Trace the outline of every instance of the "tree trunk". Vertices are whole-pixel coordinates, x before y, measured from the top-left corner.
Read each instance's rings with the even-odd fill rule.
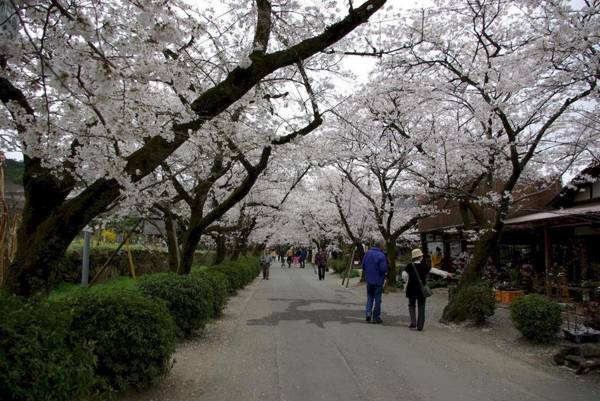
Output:
[[[507,216],[510,204],[510,198],[503,196],[500,206],[495,218],[494,225],[485,232],[481,236],[476,243],[472,258],[465,270],[458,284],[457,292],[479,281],[490,256],[494,254],[498,247],[501,234],[504,227],[504,220]],[[447,322],[456,320],[458,315],[461,314],[455,301],[458,297],[454,297],[454,300],[445,307],[441,320]],[[514,183],[509,187],[508,191],[513,191]]]
[[[489,256],[493,254],[496,250],[499,242],[500,232],[494,230],[485,232],[476,243],[473,256],[469,264],[465,269],[457,288],[457,292],[477,282],[481,279],[482,272],[487,263]],[[458,315],[465,315],[459,309],[459,307],[456,303],[457,296],[445,308],[442,317],[442,321],[448,322],[456,320]]]
[[[358,259],[361,263],[364,258],[365,254],[365,250],[363,244],[358,244],[357,247],[357,251]]]
[[[173,219],[170,213],[165,213],[164,217],[165,227],[167,238],[168,257],[169,261],[169,267],[170,271],[178,273],[179,269],[181,260],[176,228],[177,226],[175,219]]]
[[[219,235],[216,239],[216,250],[215,257],[213,261],[213,265],[216,265],[221,263],[225,260],[226,254],[226,240],[225,236],[221,235]]]
[[[361,273],[360,282],[364,282],[366,281],[364,269],[363,271],[362,266],[362,260],[364,259],[365,251],[363,244],[362,243],[356,245],[357,252],[359,263],[360,265],[361,263]]]
[[[247,252],[248,242],[250,236],[256,226],[257,220],[255,216],[244,223],[242,218],[240,221],[241,228],[239,232],[235,237],[235,243],[233,252],[231,256],[231,260],[237,260],[241,254],[245,256]]]
[[[15,258],[9,268],[7,276],[7,288],[11,293],[27,297],[39,292],[46,292],[54,279],[54,274],[69,245],[91,219],[103,211],[105,206],[119,193],[119,188],[115,180],[98,180],[77,197],[66,200],[67,195],[72,188],[64,186],[72,182],[70,178],[58,178],[48,170],[42,167],[39,159],[32,159],[24,157],[25,169],[23,178],[25,197],[25,204],[21,222],[17,235],[18,246]]]
[[[387,255],[389,262],[389,267],[388,272],[386,289],[393,292],[396,290],[396,278],[397,274],[396,261],[396,253],[397,247],[396,242],[396,238],[386,241],[386,245]]]
[[[319,250],[324,249],[328,246],[329,242],[329,240],[325,238],[318,239],[314,239],[313,237],[312,242],[315,243],[318,249]]]
[[[241,251],[239,247],[237,246],[235,246],[233,250],[233,251],[230,256],[230,260],[234,261],[239,259]]]

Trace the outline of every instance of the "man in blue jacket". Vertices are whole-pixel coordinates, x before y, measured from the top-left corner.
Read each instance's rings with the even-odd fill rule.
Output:
[[[385,276],[388,270],[388,264],[386,256],[383,251],[385,245],[385,241],[379,240],[376,245],[368,250],[363,259],[362,263],[362,267],[364,271],[367,284],[367,294],[366,317],[366,321],[378,324],[382,323],[380,315],[382,293]]]

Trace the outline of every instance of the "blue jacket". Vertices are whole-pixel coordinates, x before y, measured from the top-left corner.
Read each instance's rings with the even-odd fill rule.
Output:
[[[387,259],[383,251],[376,247],[373,247],[368,250],[363,259],[362,264],[365,273],[366,283],[373,285],[383,285],[384,279],[388,269]]]

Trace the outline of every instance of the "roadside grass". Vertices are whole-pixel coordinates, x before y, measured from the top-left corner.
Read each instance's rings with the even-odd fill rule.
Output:
[[[204,265],[196,265],[191,267],[191,273],[197,273],[208,270],[209,268],[208,266]]]
[[[88,288],[77,283],[64,283],[60,284],[51,291],[49,295],[49,300],[57,300],[74,294],[80,291],[101,291],[124,290],[137,290],[136,284],[136,280],[127,276],[119,276],[94,285]],[[197,273],[208,270],[210,268],[204,265],[197,265],[192,267],[192,273]]]
[[[50,292],[49,296],[49,300],[58,300],[75,294],[82,291],[100,291],[123,290],[137,290],[135,283],[135,279],[131,278],[132,277],[121,276],[96,284],[90,287],[86,287],[75,283],[64,283],[59,285]]]

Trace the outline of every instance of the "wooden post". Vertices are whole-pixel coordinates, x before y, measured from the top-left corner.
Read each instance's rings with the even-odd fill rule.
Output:
[[[126,248],[128,256],[129,268],[130,274],[133,279],[137,278],[136,277],[135,266],[132,255],[130,245],[129,238],[126,242]]]
[[[93,231],[88,225],[83,229],[84,237],[83,249],[82,260],[82,272],[81,285],[87,286],[89,281],[90,254],[91,246],[91,236]]]
[[[552,268],[552,250],[551,246],[552,246],[549,235],[548,231],[548,227],[546,224],[544,227],[544,244],[545,266],[545,278],[546,296],[551,297],[551,290],[549,278],[550,271]]]
[[[352,269],[352,266],[354,258],[355,252],[357,248],[358,247],[354,246],[353,249],[347,270],[346,271],[345,278],[343,277],[342,281],[342,285],[344,285],[344,280],[346,280],[346,288],[348,287],[349,283],[350,273]]]
[[[104,264],[96,274],[92,280],[89,284],[89,288],[90,287],[95,284],[100,277],[107,268],[114,257],[118,254],[120,250],[133,234],[135,230],[144,220],[142,217],[126,235],[124,239],[115,250],[109,257]]]

